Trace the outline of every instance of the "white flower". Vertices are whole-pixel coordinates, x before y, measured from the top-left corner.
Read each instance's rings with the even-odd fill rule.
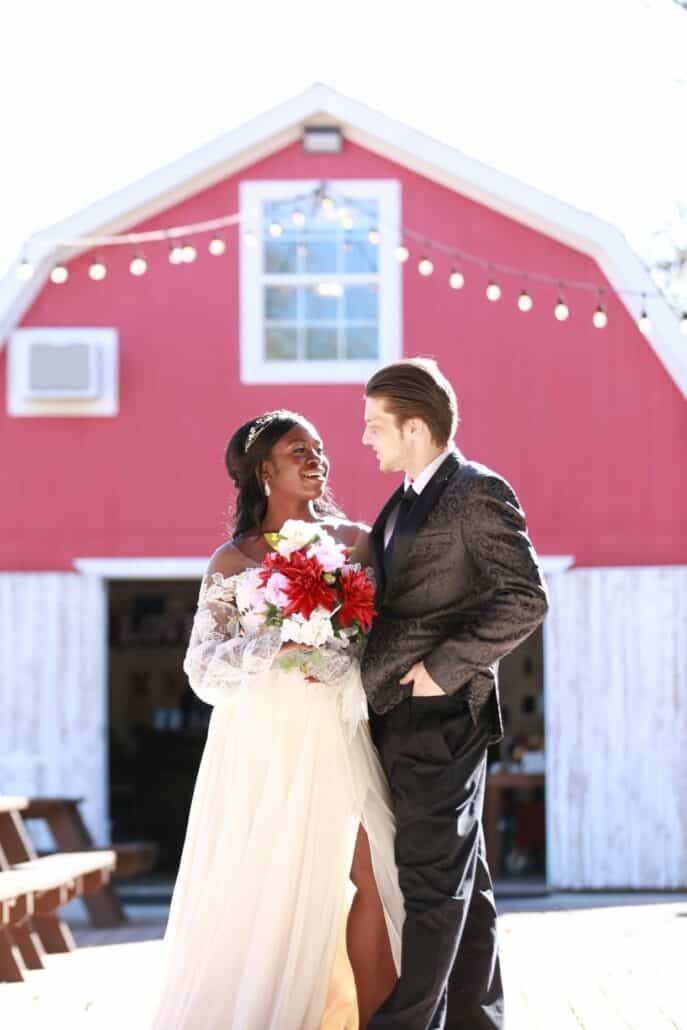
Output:
[[[285,607],[289,600],[286,590],[290,581],[281,573],[275,572],[270,577],[266,585],[264,592],[265,601],[279,608]]]
[[[301,549],[322,535],[315,524],[297,520],[287,520],[283,525],[279,534],[280,538],[276,548],[280,554],[288,558],[293,551]]]
[[[319,605],[308,620],[298,613],[284,620],[281,628],[283,641],[291,641],[314,647],[320,647],[334,636],[334,632],[331,620],[331,614]]]

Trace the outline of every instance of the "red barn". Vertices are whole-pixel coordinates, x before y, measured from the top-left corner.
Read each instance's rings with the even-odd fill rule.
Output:
[[[320,85],[33,238],[0,288],[0,369],[7,385],[1,417],[3,487],[0,545],[0,705],[0,791],[81,794],[97,841],[132,833],[158,834],[170,870],[174,865],[207,715],[189,699],[180,666],[196,585],[207,557],[223,539],[231,493],[221,456],[231,430],[251,415],[283,405],[303,412],[317,424],[331,457],[334,494],[349,516],[370,521],[395,485],[362,447],[362,384],[374,368],[405,354],[433,354],[456,388],[462,418],[457,440],[463,452],[505,474],[519,494],[551,588],[552,609],[543,632],[504,662],[502,676],[508,722],[493,776],[494,799],[514,771],[532,776],[545,760],[547,880],[556,887],[684,887],[687,883],[687,831],[679,803],[687,788],[687,541],[687,477],[681,475],[687,438],[687,339],[618,230]],[[506,871],[535,867],[544,842],[526,828],[528,811],[536,824],[537,790],[500,842]],[[520,795],[505,795],[510,813]]]

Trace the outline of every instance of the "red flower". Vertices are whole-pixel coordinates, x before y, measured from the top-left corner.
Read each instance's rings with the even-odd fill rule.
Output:
[[[352,570],[341,576],[340,586],[342,605],[337,615],[341,628],[347,628],[356,620],[364,634],[368,632],[377,613],[374,607],[374,589],[364,570]]]
[[[268,555],[263,562],[265,566],[260,577],[262,584],[266,583],[272,573],[279,572],[289,581],[285,591],[290,600],[283,611],[283,616],[287,618],[298,613],[308,620],[319,605],[329,611],[333,610],[337,602],[336,594],[323,580],[324,569],[318,559],[307,557],[302,550],[293,551],[289,559],[275,552]]]

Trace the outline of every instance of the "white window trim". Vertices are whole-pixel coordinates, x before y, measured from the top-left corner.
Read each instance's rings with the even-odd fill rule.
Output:
[[[376,359],[353,361],[265,361],[261,352],[263,324],[262,292],[263,278],[263,248],[260,244],[260,232],[257,246],[250,246],[241,234],[240,249],[240,311],[241,381],[248,384],[265,383],[363,383],[382,365],[398,360],[402,355],[402,279],[401,266],[394,253],[399,242],[398,229],[401,221],[399,181],[394,180],[326,180],[332,193],[352,197],[372,197],[378,201],[381,238],[379,245],[379,355]],[[239,190],[240,210],[248,213],[243,228],[251,227],[251,214],[257,229],[259,224],[262,201],[293,196],[314,191],[321,184],[321,180],[256,180],[241,182]]]
[[[101,327],[60,327],[17,328],[11,335],[9,343],[7,385],[7,412],[12,417],[107,417],[116,416],[119,410],[118,383],[118,334],[116,329]],[[92,343],[98,347],[102,392],[96,399],[60,399],[54,398],[34,399],[24,396],[24,384],[26,380],[26,365],[28,358],[28,342],[36,340]]]

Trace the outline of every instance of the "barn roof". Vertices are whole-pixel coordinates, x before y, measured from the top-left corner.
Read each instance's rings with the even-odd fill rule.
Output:
[[[31,238],[24,252],[37,271],[27,283],[19,280],[16,273],[21,254],[0,284],[0,346],[19,322],[42,288],[59,253],[58,240],[122,232],[301,138],[304,124],[337,123],[347,139],[592,257],[615,289],[638,291],[635,295],[622,295],[621,300],[635,320],[640,314],[642,292],[655,294],[656,288],[644,266],[617,228],[469,157],[459,151],[318,83],[295,97]],[[687,399],[687,348],[676,317],[667,302],[657,296],[651,304],[652,329],[647,341]],[[69,248],[71,258],[79,254],[75,248]]]

